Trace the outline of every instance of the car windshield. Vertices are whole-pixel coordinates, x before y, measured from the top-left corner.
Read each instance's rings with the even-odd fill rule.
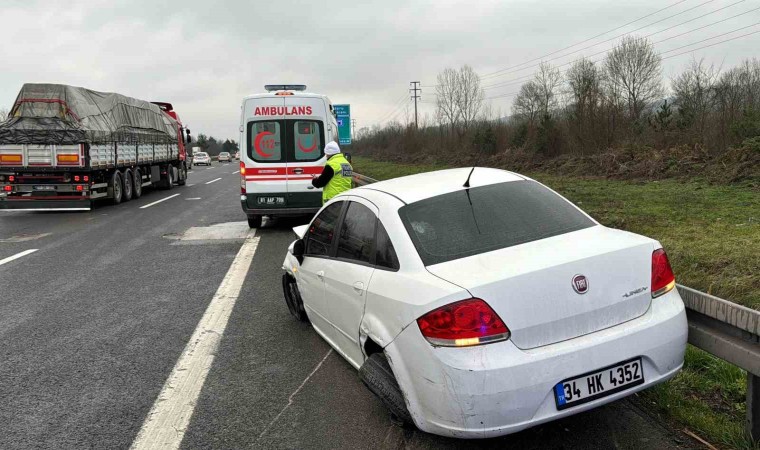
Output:
[[[537,182],[524,180],[509,182],[462,190],[425,199],[400,208],[399,213],[403,223],[425,265],[431,265],[546,238],[590,227],[595,223],[561,197]]]

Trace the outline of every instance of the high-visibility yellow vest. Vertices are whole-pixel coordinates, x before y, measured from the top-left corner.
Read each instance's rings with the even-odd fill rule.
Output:
[[[353,174],[351,165],[341,152],[330,157],[327,161],[326,165],[331,167],[333,171],[333,176],[323,189],[323,204],[335,196],[345,191],[350,190],[353,186]]]

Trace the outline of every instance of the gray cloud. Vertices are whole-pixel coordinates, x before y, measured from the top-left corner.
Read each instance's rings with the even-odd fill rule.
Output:
[[[266,82],[299,82],[308,84],[312,91],[328,94],[336,103],[350,103],[360,126],[367,126],[393,111],[394,104],[405,95],[409,81],[420,80],[425,87],[434,84],[436,74],[443,68],[471,64],[481,75],[522,63],[653,12],[675,1],[642,0],[634,2],[588,0],[502,1],[417,0],[373,2],[347,1],[234,1],[214,2],[191,0],[182,2],[128,1],[103,3],[99,1],[37,2],[5,0],[0,13],[3,43],[0,47],[0,108],[10,106],[23,82],[57,82],[122,93],[140,98],[171,101],[194,132],[202,131],[224,138],[237,138],[240,99],[245,95],[261,91]],[[758,54],[760,34],[693,53],[725,67]],[[755,12],[657,46],[664,51],[757,22],[760,14]],[[757,5],[749,1],[651,38],[655,41],[749,10]],[[691,12],[642,30],[638,34],[651,33],[733,3],[729,0],[716,0]],[[697,0],[688,0],[670,9],[617,32],[622,33],[702,3]],[[692,55],[685,55],[664,61],[665,77],[675,74]],[[431,88],[423,88],[421,113],[431,115],[435,106]],[[487,97],[518,91],[519,83],[486,90]],[[530,74],[530,69],[488,80],[485,84],[508,81]],[[554,62],[558,64],[608,48],[611,42]],[[493,109],[508,114],[511,97],[492,100]]]

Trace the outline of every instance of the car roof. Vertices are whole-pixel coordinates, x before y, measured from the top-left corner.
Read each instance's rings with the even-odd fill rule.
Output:
[[[462,189],[472,169],[472,175],[470,179],[470,187],[479,187],[499,183],[530,179],[515,173],[498,169],[478,167],[463,167],[429,172],[395,178],[360,187],[356,191],[367,190],[379,191],[393,196],[407,204],[419,201],[428,198],[456,191]]]

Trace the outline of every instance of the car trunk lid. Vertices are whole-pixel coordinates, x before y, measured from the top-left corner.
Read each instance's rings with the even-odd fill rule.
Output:
[[[466,289],[475,297],[485,300],[499,315],[511,330],[513,343],[524,350],[562,341],[587,334],[631,320],[644,314],[650,306],[651,257],[654,247],[652,239],[598,225],[581,230],[519,245],[434,265],[427,267],[431,273]],[[584,292],[582,280],[580,276],[585,277],[587,284]]]

